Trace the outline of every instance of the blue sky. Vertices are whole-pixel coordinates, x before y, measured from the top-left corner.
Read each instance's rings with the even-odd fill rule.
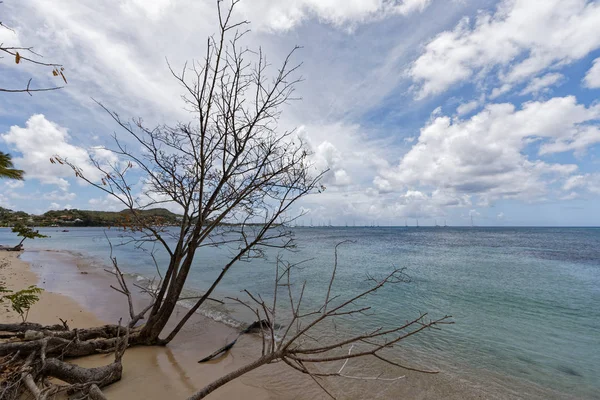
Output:
[[[418,218],[421,225],[446,222],[450,225],[469,225],[472,215],[477,225],[600,225],[600,102],[600,2],[581,0],[360,0],[243,0],[236,9],[236,17],[252,21],[247,43],[252,48],[262,47],[271,62],[277,64],[295,44],[303,47],[295,59],[304,63],[301,72],[305,80],[298,88],[303,100],[284,109],[280,127],[297,127],[312,149],[316,167],[331,169],[324,179],[326,193],[307,197],[298,205],[314,223],[403,225]],[[49,163],[50,155],[59,154],[91,170],[87,156],[111,158],[102,147],[111,145],[110,135],[120,132],[92,98],[125,117],[142,117],[147,124],[176,122],[189,118],[179,102],[180,89],[168,73],[165,56],[174,67],[203,54],[206,36],[215,31],[215,1],[175,0],[67,1],[24,0],[3,2],[1,19],[16,32],[0,31],[0,40],[6,45],[32,46],[47,60],[64,64],[69,83],[64,90],[33,95],[4,93],[0,99],[0,151],[10,152],[27,175],[25,182],[0,182],[0,206],[37,213],[59,208],[120,210],[117,202],[75,180],[70,171]],[[35,85],[56,84],[50,70],[3,59],[1,87],[23,86],[31,76]]]

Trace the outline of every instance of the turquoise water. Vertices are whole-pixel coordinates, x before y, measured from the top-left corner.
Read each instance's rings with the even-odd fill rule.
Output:
[[[377,313],[361,322],[361,327],[388,325],[414,317],[421,311],[436,317],[450,313],[456,323],[441,330],[416,337],[409,343],[413,351],[439,368],[459,374],[476,370],[479,377],[494,377],[498,386],[495,390],[515,393],[515,382],[524,386],[516,391],[527,399],[526,386],[530,385],[558,392],[560,398],[598,399],[600,391],[600,229],[586,228],[295,228],[298,251],[284,255],[291,262],[310,259],[296,275],[296,282],[308,281],[306,304],[315,305],[322,301],[333,262],[333,249],[336,244],[347,239],[354,241],[339,248],[338,277],[333,290],[342,295],[349,295],[366,287],[365,274],[381,276],[395,267],[405,267],[411,283],[391,286],[369,300]],[[54,229],[40,229],[52,238],[25,242],[25,248],[65,250],[82,254],[99,267],[108,261],[108,246],[102,228],[73,228],[67,234]],[[238,264],[225,279],[215,297],[234,295],[247,288],[268,298],[273,288],[273,264],[276,254],[271,252],[266,260],[255,260]],[[227,249],[206,248],[201,251],[189,279],[190,289],[202,291],[219,272],[229,254]],[[148,255],[130,246],[117,246],[114,252],[125,272],[150,277],[156,275],[155,268]],[[13,234],[3,228],[0,232],[0,244],[14,243]],[[107,231],[114,245],[120,240],[118,231]],[[233,307],[227,307],[233,318],[241,318]]]

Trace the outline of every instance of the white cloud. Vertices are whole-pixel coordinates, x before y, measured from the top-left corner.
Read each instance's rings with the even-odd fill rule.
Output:
[[[521,95],[533,94],[537,94],[541,92],[546,92],[550,86],[553,86],[558,84],[564,80],[564,75],[557,73],[549,73],[543,76],[535,78],[521,91]]]
[[[98,197],[90,199],[88,202],[89,205],[92,210],[119,211],[120,211],[126,208],[124,204],[115,197],[111,195],[106,195],[103,197]]]
[[[418,98],[440,93],[458,83],[471,78],[480,73],[484,76],[497,69],[500,82],[506,85],[513,85],[539,73],[552,66],[561,66],[582,58],[600,46],[600,3],[583,0],[547,0],[543,1],[521,0],[502,0],[494,14],[480,13],[474,22],[465,17],[454,30],[442,32],[426,45],[423,53],[410,68],[409,73],[418,88]]]
[[[122,0],[120,6],[124,12],[133,14],[138,13],[142,13],[150,18],[150,19],[157,20],[164,14],[168,7],[175,3],[171,0],[154,0],[150,1],[140,0]]]
[[[476,217],[481,216],[480,211],[479,213],[476,209],[472,209],[470,210],[469,211],[469,216],[472,217]]]
[[[489,97],[493,100],[510,91],[513,87],[513,85],[509,84],[504,84],[499,87],[493,89]]]
[[[413,12],[421,12],[430,4],[432,0],[405,0],[396,6],[397,12],[401,14],[405,15],[409,14]]]
[[[314,172],[320,172],[327,169],[330,171],[324,175],[322,181],[325,186],[338,190],[347,190],[349,186],[362,184],[371,182],[377,168],[387,165],[386,158],[389,154],[385,148],[387,142],[367,139],[359,125],[349,125],[341,123],[326,125],[313,125],[301,126],[298,130],[299,136],[305,141],[308,148],[313,154]]]
[[[70,204],[61,205],[61,204],[54,202],[53,202],[48,206],[48,210],[68,210],[73,209],[73,206]]]
[[[62,201],[67,200],[72,200],[76,198],[77,196],[75,193],[63,192],[55,190],[50,192],[44,193],[42,197],[45,199],[50,200],[58,200]]]
[[[575,192],[572,192],[568,194],[560,197],[561,200],[565,200],[568,201],[576,199],[580,197],[579,193]]]
[[[479,106],[479,102],[475,100],[467,103],[460,104],[457,108],[457,113],[458,115],[462,115],[467,114],[475,110]]]
[[[566,181],[562,187],[564,191],[582,190],[586,190],[594,194],[600,194],[600,173],[590,173],[586,174],[580,175],[575,175],[571,177]]]
[[[459,195],[442,190],[435,190],[429,194],[418,190],[409,190],[400,194],[397,199],[392,200],[389,205],[384,206],[384,210],[392,216],[400,216],[406,218],[427,218],[444,216],[448,208],[463,207],[467,207],[471,205],[471,201],[469,196]]]
[[[593,62],[593,66],[588,71],[584,79],[584,85],[589,88],[600,88],[600,58],[596,58]]]
[[[4,46],[17,47],[22,47],[20,42],[19,39],[18,33],[14,30],[12,28],[10,29],[5,28],[5,26],[2,26],[0,30],[0,43],[4,44]]]
[[[586,182],[585,180],[585,176],[581,175],[575,175],[566,180],[566,181],[563,186],[563,190],[567,191],[584,186],[585,186]]]
[[[596,127],[587,125],[600,117],[600,106],[588,107],[578,104],[574,97],[552,98],[545,102],[528,102],[518,111],[513,104],[490,104],[477,114],[464,120],[441,116],[432,121],[421,130],[418,142],[402,159],[397,167],[380,170],[380,176],[398,190],[404,187],[418,187],[443,188],[452,193],[480,196],[480,203],[487,205],[498,198],[516,198],[531,200],[542,198],[547,192],[547,185],[553,178],[566,178],[578,169],[574,164],[552,164],[526,156],[526,146],[539,144],[539,154],[570,150],[583,150],[593,142],[600,142],[600,133]]]
[[[461,11],[471,13],[479,2],[434,2],[430,0],[242,0],[235,18],[249,18],[252,31],[243,42],[255,50],[260,43],[274,66],[295,43],[305,46],[296,60],[305,62],[300,72],[306,77],[297,94],[305,100],[286,107],[279,125],[288,129],[305,123],[305,135],[314,154],[315,168],[328,168],[325,194],[308,199],[312,216],[332,213],[389,219],[399,216],[442,215],[445,207],[484,207],[500,197],[538,199],[562,186],[576,166],[543,162],[538,156],[563,151],[576,151],[579,157],[598,137],[591,119],[596,109],[558,100],[535,113],[536,102],[519,109],[506,104],[485,105],[485,99],[513,91],[544,93],[550,77],[560,75],[562,65],[578,59],[596,41],[596,25],[586,26],[598,8],[596,3],[571,0],[542,2],[522,0],[503,1],[500,8],[453,29]],[[89,105],[91,95],[125,117],[142,115],[148,126],[190,118],[180,110],[179,89],[164,66],[165,55],[176,69],[185,61],[204,56],[204,37],[215,32],[214,0],[120,0],[117,5],[108,1],[24,0],[7,5],[18,22],[19,37],[50,59],[66,64],[69,80],[67,89],[53,94],[60,102],[46,102],[36,95],[26,104],[41,103],[48,119],[69,127],[72,137],[62,140],[87,158],[87,154],[110,158],[111,154],[89,145],[106,143],[109,131],[119,128],[99,116],[71,111]],[[419,122],[435,104],[405,101],[406,87],[413,83],[415,88],[437,94],[466,79],[482,91],[469,99],[466,93],[455,94],[463,102],[454,112],[446,102],[442,109],[449,115],[446,127],[439,123],[446,118],[439,106],[425,122]],[[54,182],[67,190],[71,175],[44,161],[38,161],[40,181]],[[399,165],[408,165],[422,145],[436,157],[429,165],[426,157],[413,165],[412,178],[402,174]],[[88,204],[95,209],[123,209],[122,205],[99,197]],[[522,65],[528,60],[545,60],[543,69],[523,75]],[[404,74],[424,40],[430,41],[408,75]],[[440,130],[439,146],[423,132],[436,129]],[[70,200],[58,190],[51,201],[63,204]],[[413,13],[409,19],[398,15],[420,12],[433,3],[423,18]],[[418,139],[413,124],[425,125]],[[464,141],[462,153],[450,141]],[[46,71],[30,73],[37,81]],[[556,130],[540,126],[546,119]],[[432,177],[431,169],[439,167],[438,178]],[[440,27],[450,27],[451,31],[439,34]],[[430,55],[430,63],[416,65]],[[410,123],[405,125],[404,116],[411,114]]]
[[[417,190],[408,190],[401,192],[381,192],[370,189],[365,190],[353,191],[342,197],[336,194],[327,191],[317,196],[310,196],[302,200],[304,209],[311,209],[309,219],[303,218],[307,222],[312,218],[314,223],[327,222],[330,218],[337,223],[344,223],[371,224],[375,219],[385,224],[404,224],[404,219],[445,217],[447,208],[466,207],[471,205],[469,196],[459,195],[440,190],[429,193]]]
[[[49,159],[56,155],[60,156],[75,164],[83,170],[85,175],[94,180],[99,179],[101,174],[91,163],[89,157],[91,152],[100,162],[115,161],[114,155],[110,155],[105,150],[95,147],[89,150],[69,143],[70,137],[66,129],[48,120],[41,114],[37,114],[30,117],[27,121],[25,127],[12,126],[8,132],[0,136],[3,141],[10,145],[21,154],[21,157],[15,157],[14,162],[17,167],[24,170],[28,179],[36,179],[45,184],[57,185],[61,190],[66,191],[70,185],[66,177],[73,177],[74,173],[69,166],[57,164],[51,164]],[[66,194],[67,197],[73,194]]]
[[[392,191],[394,191],[393,190],[392,186],[388,180],[383,178],[379,176],[375,176],[373,183],[377,190],[381,193],[388,193]]]
[[[307,19],[313,16],[327,23],[337,26],[352,24],[363,23],[394,14],[406,15],[422,11],[430,4],[431,0],[306,0],[280,0],[276,1],[262,0],[255,0],[239,3],[239,13],[252,22],[257,29],[281,31],[291,29],[297,26]]]
[[[11,189],[15,189],[24,187],[25,185],[24,181],[18,180],[8,180],[4,182],[4,184],[5,186]]]
[[[342,169],[338,169],[340,170],[335,171],[335,181],[336,185],[342,186],[346,186],[350,184],[351,180],[346,171]]]
[[[15,210],[15,205],[11,203],[7,196],[6,197],[4,193],[0,193],[0,207],[6,208],[8,209]]]

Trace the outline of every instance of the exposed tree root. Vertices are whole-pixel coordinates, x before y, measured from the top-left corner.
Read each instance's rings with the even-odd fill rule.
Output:
[[[25,392],[29,392],[37,400],[44,400],[60,392],[78,393],[91,399],[106,399],[100,389],[121,379],[122,371],[121,358],[128,345],[131,337],[136,337],[134,332],[131,336],[129,330],[116,325],[108,325],[91,329],[69,330],[66,325],[43,326],[36,324],[18,324],[4,325],[0,324],[0,331],[13,334],[8,340],[0,341],[0,399],[16,399]],[[93,368],[85,368],[66,362],[64,358],[77,357],[114,351],[115,359],[111,364]],[[66,384],[50,382],[49,378],[56,378]]]

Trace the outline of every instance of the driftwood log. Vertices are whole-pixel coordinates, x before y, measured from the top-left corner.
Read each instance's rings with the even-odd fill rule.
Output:
[[[210,361],[214,359],[220,355],[225,353],[231,349],[235,345],[237,341],[243,334],[254,333],[258,332],[264,329],[269,329],[271,326],[270,322],[266,320],[260,320],[252,323],[239,334],[236,339],[224,346],[220,348],[208,356],[198,361],[198,363],[202,363]]]

